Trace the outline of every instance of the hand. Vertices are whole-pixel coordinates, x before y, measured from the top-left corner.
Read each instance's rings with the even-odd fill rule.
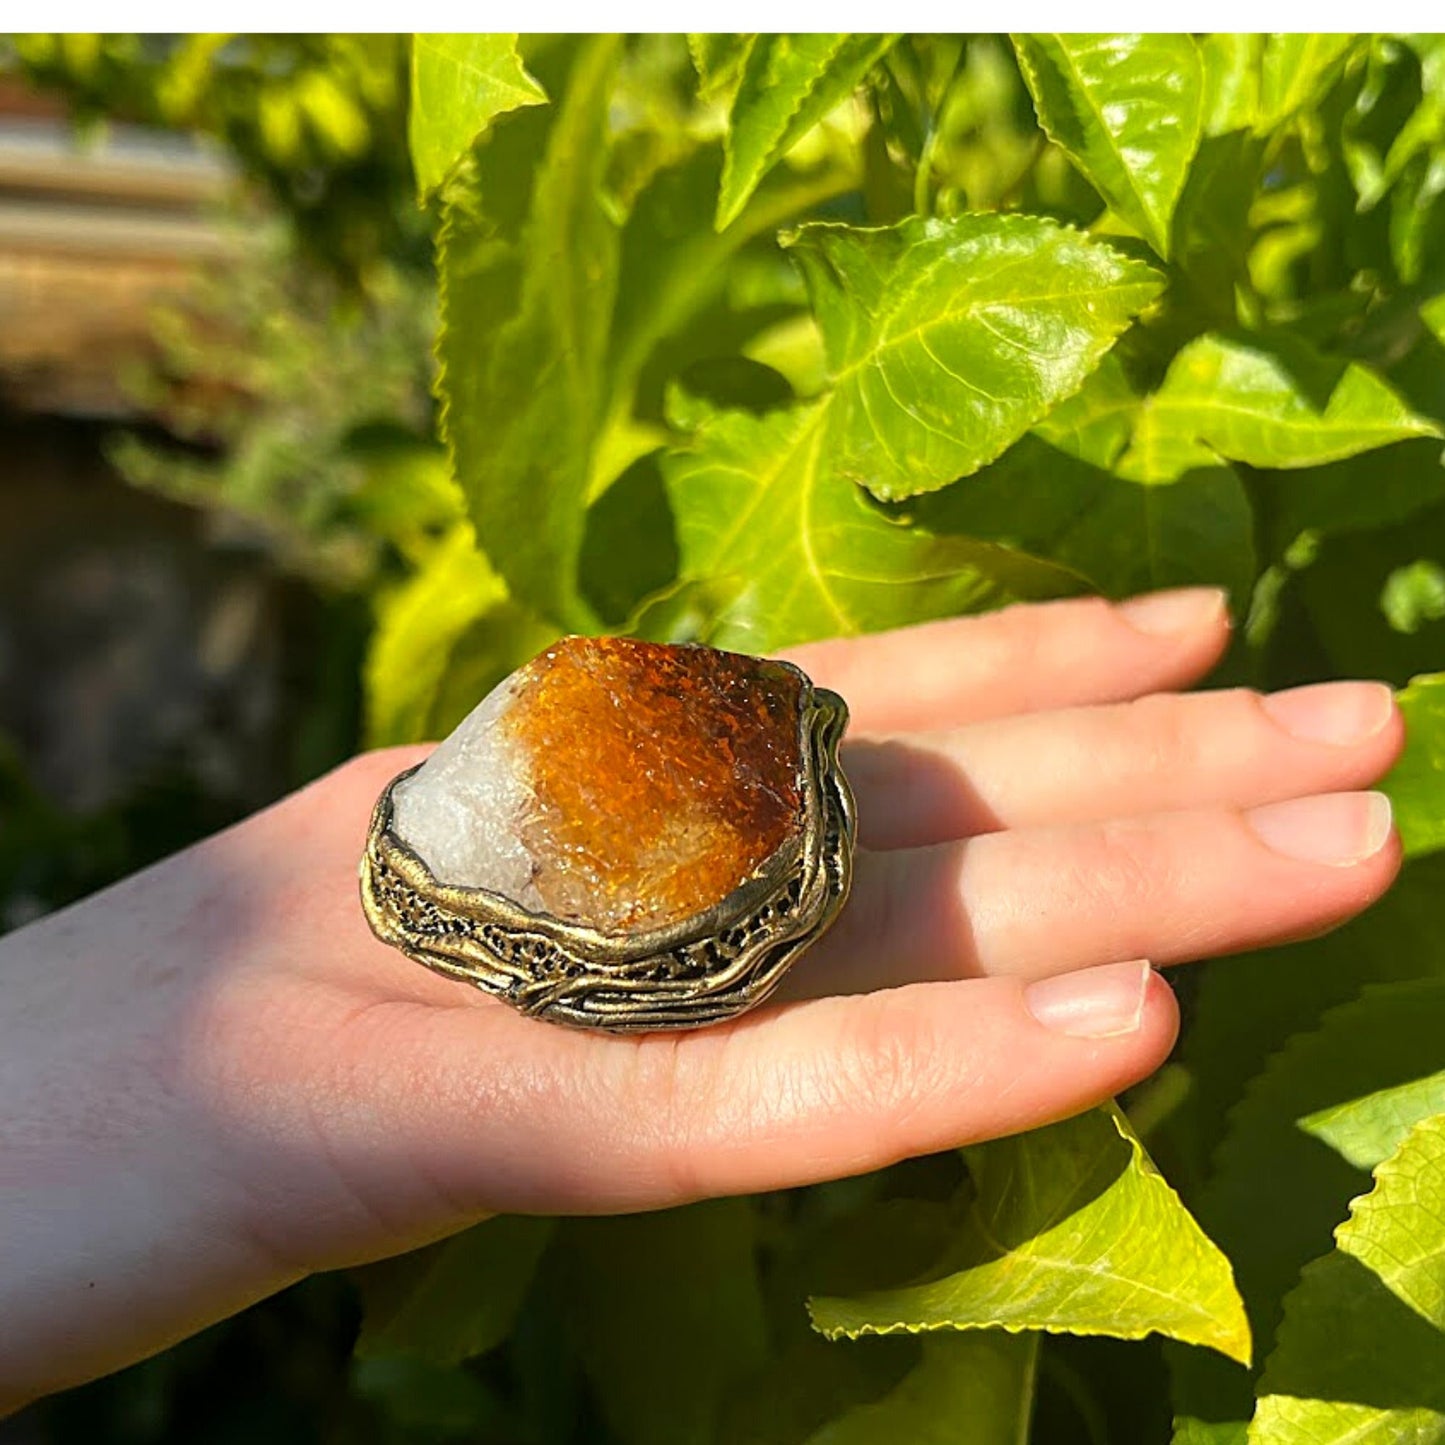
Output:
[[[1321,932],[1370,904],[1394,878],[1400,855],[1383,800],[1358,791],[1385,772],[1402,745],[1402,721],[1382,686],[1347,682],[1264,698],[1242,691],[1173,695],[1212,666],[1228,638],[1221,596],[1195,589],[1116,606],[1077,600],[797,649],[792,656],[854,711],[844,764],[859,797],[860,843],[854,894],[833,932],[789,974],[786,998],[729,1024],[689,1034],[612,1037],[538,1023],[374,942],[360,913],[355,872],[372,803],[387,779],[423,754],[410,748],[365,756],[238,826],[0,943],[0,1409],[133,1361],[311,1272],[417,1247],[495,1211],[595,1212],[651,1209],[711,1195],[794,1186],[1037,1125],[1081,1110],[1147,1075],[1168,1055],[1178,1022],[1170,988],[1136,958],[1167,964]]]

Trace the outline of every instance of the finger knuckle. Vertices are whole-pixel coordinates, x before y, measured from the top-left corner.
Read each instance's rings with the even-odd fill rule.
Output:
[[[947,1084],[936,1023],[930,1011],[906,991],[887,991],[870,997],[868,1006],[857,1010],[845,1047],[839,1053],[835,1088],[840,1111],[870,1122],[879,1136],[892,1143],[885,1153],[905,1154],[916,1137],[921,1113]]]
[[[1204,762],[1209,749],[1211,728],[1199,728],[1193,711],[1183,698],[1166,695],[1150,695],[1123,704],[1125,723],[1122,734],[1129,761],[1134,769],[1158,775],[1171,775],[1196,768]]]
[[[627,1076],[622,1087],[611,1093],[606,1106],[627,1120],[625,1132],[640,1155],[650,1159],[663,1178],[666,1196],[683,1201],[701,1198],[707,1191],[704,1163],[710,1142],[707,1121],[717,1114],[715,1070],[708,1068],[709,1049],[691,1047],[684,1059],[682,1035],[661,1032],[631,1039]]]
[[[1096,911],[1116,911],[1126,917],[1150,916],[1172,886],[1169,856],[1155,827],[1130,820],[1112,820],[1096,826],[1088,847],[1080,852],[1076,867],[1077,880],[1084,896],[1091,897]]]

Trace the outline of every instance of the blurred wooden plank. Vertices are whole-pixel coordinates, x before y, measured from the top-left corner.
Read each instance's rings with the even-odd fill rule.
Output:
[[[234,255],[240,239],[217,224],[208,213],[232,182],[230,170],[189,139],[122,126],[109,128],[101,145],[81,146],[64,120],[0,115],[0,395],[8,406],[25,411],[111,418],[134,416],[140,410],[126,382],[127,372],[152,352],[151,317],[158,306],[183,301],[204,269]]]
[[[134,208],[113,208],[76,201],[52,202],[13,198],[0,193],[0,267],[5,264],[7,252],[76,255],[131,261],[149,259],[163,261],[221,257],[233,247],[213,223],[201,216]]]

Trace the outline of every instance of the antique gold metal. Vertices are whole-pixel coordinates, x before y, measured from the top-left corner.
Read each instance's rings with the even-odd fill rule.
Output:
[[[418,856],[392,830],[392,796],[397,785],[417,769],[409,769],[387,784],[374,809],[360,871],[362,904],[376,937],[447,977],[470,982],[533,1017],[620,1032],[686,1029],[719,1022],[756,1006],[774,990],[791,964],[827,930],[846,900],[851,881],[855,828],[854,802],[836,755],[849,713],[842,697],[813,685],[800,671],[801,687],[802,820],[801,831],[769,858],[760,871],[711,908],[670,926],[632,934],[606,934],[526,909],[487,889],[441,884]]]

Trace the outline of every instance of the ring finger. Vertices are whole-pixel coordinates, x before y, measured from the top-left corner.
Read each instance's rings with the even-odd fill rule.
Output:
[[[1012,830],[919,849],[859,853],[853,894],[829,938],[797,964],[784,984],[787,998],[859,992],[914,982],[996,974],[1044,976],[1125,957],[1148,957],[1159,965],[1231,952],[1322,932],[1365,908],[1385,890],[1399,868],[1400,851],[1385,797],[1372,793],[1338,793],[1274,803],[1244,812],[1219,807],[1057,827]]]

